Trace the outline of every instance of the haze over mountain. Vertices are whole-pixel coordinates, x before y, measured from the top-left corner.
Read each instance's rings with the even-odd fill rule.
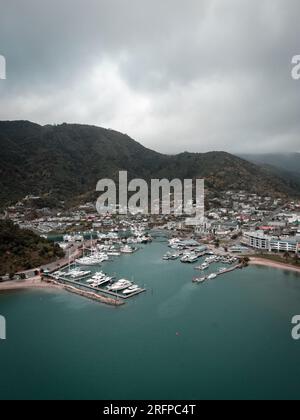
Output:
[[[266,170],[274,174],[278,175],[299,189],[300,187],[300,153],[272,153],[268,154],[248,154],[240,155],[240,157],[249,161],[262,167]]]
[[[269,165],[274,166],[283,170],[300,174],[300,153],[271,153],[267,154],[242,154],[239,156],[254,163],[264,165]]]
[[[164,155],[148,149],[122,133],[93,126],[72,124],[52,125],[43,126],[26,121],[0,121],[0,148],[1,152],[0,173],[0,196],[2,205],[22,198],[28,194],[47,195],[51,198],[70,201],[81,196],[83,200],[91,196],[95,190],[97,181],[102,178],[111,178],[117,180],[119,170],[127,170],[131,179],[136,177],[148,180],[152,178],[206,178],[206,186],[211,190],[246,190],[262,194],[295,195],[299,193],[296,186],[281,178],[249,162],[225,152],[214,152],[194,154],[186,152],[176,155]]]

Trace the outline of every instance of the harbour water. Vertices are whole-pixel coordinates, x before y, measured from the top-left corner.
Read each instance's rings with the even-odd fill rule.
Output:
[[[293,273],[261,267],[252,267],[232,272],[201,285],[192,284],[192,278],[196,273],[192,266],[175,261],[163,261],[162,256],[168,251],[166,242],[154,242],[133,255],[125,255],[101,267],[108,273],[134,280],[138,284],[147,288],[147,292],[129,300],[121,307],[116,308],[103,305],[63,291],[18,291],[0,295],[0,313],[7,319],[7,341],[0,341],[0,399],[8,398],[108,399],[185,399],[300,398],[300,343],[291,339],[291,318],[300,312],[300,275]]]

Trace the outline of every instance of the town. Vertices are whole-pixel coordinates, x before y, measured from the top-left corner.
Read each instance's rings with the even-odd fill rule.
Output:
[[[41,197],[29,196],[9,207],[2,213],[1,218],[9,219],[23,229],[29,229],[43,237],[56,236],[61,236],[60,246],[66,251],[73,243],[82,241],[90,236],[110,239],[117,237],[117,233],[140,227],[145,231],[156,229],[167,232],[170,237],[177,237],[187,239],[194,239],[203,244],[211,244],[218,248],[222,247],[227,251],[239,254],[259,253],[261,255],[278,255],[287,259],[293,256],[296,261],[300,248],[300,202],[287,200],[282,198],[263,197],[256,194],[250,194],[244,191],[227,191],[207,198],[204,224],[194,227],[187,225],[185,217],[173,214],[167,215],[151,215],[137,214],[120,215],[109,213],[102,215],[97,214],[95,203],[86,203],[73,209],[64,210],[64,202],[60,203],[60,210],[45,207],[39,208],[34,203],[39,201]],[[135,235],[138,241],[143,241],[139,235]]]

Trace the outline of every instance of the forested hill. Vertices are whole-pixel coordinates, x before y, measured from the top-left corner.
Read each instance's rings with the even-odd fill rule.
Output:
[[[63,257],[64,253],[58,245],[42,238],[30,231],[21,229],[10,221],[6,220],[0,220],[0,276],[7,274],[13,274],[19,271],[38,267],[42,265]]]
[[[170,143],[170,155],[164,155],[148,149],[122,133],[93,126],[73,124],[51,125],[42,126],[26,121],[0,122],[0,197],[2,205],[13,202],[29,194],[42,195],[55,199],[65,200],[82,199],[89,196],[95,189],[97,181],[102,178],[117,179],[119,170],[127,170],[130,178],[137,177],[145,179],[165,177],[169,179],[178,178],[206,178],[206,185],[212,190],[242,189],[263,194],[295,195],[299,194],[299,190],[287,180],[250,162],[224,152],[212,152],[199,154],[187,153],[172,155],[172,143]]]

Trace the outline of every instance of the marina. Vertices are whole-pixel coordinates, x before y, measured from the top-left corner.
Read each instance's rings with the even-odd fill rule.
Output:
[[[77,281],[72,280],[65,277],[54,278],[56,282],[65,285],[69,285],[73,287],[73,289],[90,291],[94,292],[96,294],[101,296],[102,294],[119,299],[128,299],[141,293],[146,292],[146,289],[140,288],[136,290],[134,290],[130,293],[126,294],[121,294],[107,289],[95,287],[89,284],[80,283]],[[50,283],[51,282],[52,276],[50,275],[46,275],[46,279],[50,279]]]
[[[122,302],[140,294],[146,292],[146,288],[134,283],[134,281],[123,279],[118,280],[116,274],[110,275],[99,270],[104,264],[110,264],[116,259],[134,254],[140,249],[141,245],[146,245],[152,242],[152,238],[140,228],[134,227],[131,232],[131,236],[122,239],[117,232],[111,232],[107,235],[98,233],[95,240],[95,233],[90,235],[90,240],[84,241],[84,237],[78,234],[75,236],[64,236],[63,241],[78,241],[83,240],[82,245],[78,250],[81,255],[71,256],[70,254],[65,264],[56,269],[49,270],[45,269],[43,275],[48,282],[52,282],[63,285],[67,291],[71,287],[73,292],[80,294],[87,297],[87,293],[91,293],[95,296],[102,297],[104,303],[106,296],[112,297],[118,302]],[[130,244],[135,243],[140,245],[135,247]],[[107,303],[111,304],[110,299]]]
[[[111,277],[131,279],[134,272],[136,282],[148,291],[128,299],[123,299],[85,287],[78,291],[77,281],[66,283],[64,289],[29,290],[0,294],[1,309],[10,321],[9,340],[0,349],[1,357],[7,362],[2,364],[0,389],[3,396],[48,398],[119,399],[146,399],[150,394],[154,398],[188,399],[230,398],[264,397],[269,398],[298,396],[300,369],[296,363],[299,351],[298,346],[290,339],[286,321],[299,310],[300,286],[298,274],[270,268],[251,266],[244,270],[235,270],[197,287],[191,282],[195,266],[174,261],[163,261],[162,256],[168,252],[168,242],[162,238],[129,257],[121,256],[98,267],[84,268],[95,273],[102,271]],[[212,271],[231,266],[220,263],[210,265]],[[254,362],[259,376],[259,385],[253,370]],[[145,377],[145,354],[147,354],[147,377]],[[249,332],[245,335],[239,334],[243,327]],[[84,383],[84,387],[78,387],[78,378]],[[241,365],[248,366],[241,376]],[[103,302],[98,298],[99,294],[106,298]],[[119,356],[126,353],[126,362]],[[283,337],[279,347],[277,337]],[[270,352],[270,348],[277,348],[276,353]],[[50,358],[51,364],[43,363]],[[29,341],[24,344],[25,335]],[[20,368],[24,374],[20,376]]]
[[[146,287],[141,286],[135,282],[133,278],[130,280],[119,273],[107,273],[102,270],[104,264],[107,270],[115,261],[132,255],[133,260],[137,259],[135,255],[137,251],[143,252],[142,241],[136,247],[130,244],[136,243],[136,238],[142,236],[136,233],[140,231],[136,228],[131,231],[131,235],[125,239],[121,240],[117,232],[112,232],[107,241],[107,235],[103,236],[98,234],[96,241],[91,237],[89,246],[82,245],[82,256],[75,259],[72,264],[70,258],[66,267],[52,272],[44,273],[49,279],[64,285],[68,285],[79,292],[83,290],[90,292],[103,297],[108,296],[121,301],[125,301],[147,291]],[[209,280],[213,280],[220,276],[242,267],[238,258],[229,253],[217,253],[213,251],[208,247],[196,241],[188,240],[181,240],[178,238],[167,239],[165,236],[164,240],[172,250],[165,253],[161,257],[164,262],[170,261],[174,264],[192,265],[194,270],[202,271],[202,275],[193,277],[193,283],[201,284]],[[204,272],[210,269],[214,264],[223,264],[230,267],[217,267],[217,272],[209,272],[205,276]],[[153,241],[152,237],[144,234],[143,238],[151,238],[147,243],[151,248]],[[193,265],[201,259],[200,265]]]
[[[104,263],[108,264],[113,261],[113,258],[118,258],[124,255],[133,254],[140,248],[134,248],[128,245],[116,247],[115,245],[103,245],[95,244],[91,239],[90,248],[83,248],[82,253],[82,257],[76,259],[72,263],[70,257],[67,265],[57,270],[44,272],[44,275],[49,282],[53,281],[59,284],[72,287],[73,293],[77,290],[80,295],[83,290],[91,292],[97,296],[109,296],[122,301],[136,296],[147,291],[146,289],[136,284],[132,281],[124,279],[116,280],[116,275],[109,275],[101,271],[93,271],[100,268]],[[109,241],[118,242],[119,238],[116,233]],[[86,267],[84,270],[82,267]]]

